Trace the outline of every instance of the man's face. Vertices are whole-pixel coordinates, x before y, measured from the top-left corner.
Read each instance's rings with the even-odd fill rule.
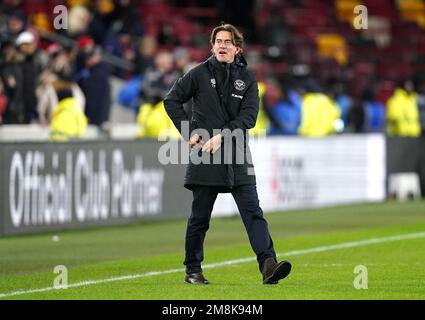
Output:
[[[167,52],[162,52],[158,54],[155,59],[155,67],[159,70],[166,73],[166,72],[170,72],[173,68],[173,58],[171,54]]]
[[[16,54],[16,48],[15,50],[14,46],[11,45],[6,47],[3,50],[3,55],[6,62],[11,62]]]
[[[213,52],[217,60],[220,62],[232,63],[234,60],[236,55],[240,52],[240,48],[237,47],[233,44],[231,32],[227,31],[219,31],[216,35],[215,41],[213,45]]]
[[[9,20],[8,25],[8,29],[9,29],[11,33],[16,34],[20,33],[23,29],[24,28],[24,24],[23,21],[15,17],[13,17]]]
[[[24,54],[27,55],[31,55],[35,52],[36,48],[35,44],[33,43],[24,43],[19,46],[19,50]]]
[[[414,85],[412,81],[411,80],[407,80],[409,81],[406,81],[404,85],[404,89],[409,93],[412,93],[414,90]]]

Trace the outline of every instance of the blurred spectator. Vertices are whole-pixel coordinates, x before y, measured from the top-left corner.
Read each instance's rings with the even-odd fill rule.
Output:
[[[164,105],[163,101],[159,101],[159,102],[155,104],[147,103],[141,106],[138,114],[136,120],[140,128],[138,135],[139,138],[162,139],[181,139],[181,136],[179,132],[176,128],[171,120],[167,115]]]
[[[83,35],[87,35],[88,31],[92,18],[90,11],[86,7],[82,6],[73,6],[69,11],[68,25],[68,29],[64,30],[65,34],[64,35],[73,39],[76,39]]]
[[[174,68],[173,56],[170,52],[166,51],[161,51],[156,55],[153,68],[148,68],[145,74],[141,90],[141,95],[142,101],[156,105],[159,101],[163,100],[166,94],[174,83],[179,77],[179,73]]]
[[[152,68],[154,63],[153,61],[157,48],[157,43],[155,38],[148,36],[144,36],[146,37],[141,38],[138,48],[135,53],[135,68],[133,77],[130,78],[121,89],[118,95],[117,99],[120,104],[130,109],[136,114],[138,111],[140,103],[139,98],[140,92],[143,84],[144,74],[146,70]]]
[[[19,12],[13,12],[9,17],[9,19],[7,25],[7,38],[12,39],[16,40],[16,39],[20,33],[24,32],[27,28],[28,27],[27,22],[25,15]]]
[[[366,118],[364,106],[360,100],[356,99],[355,99],[348,113],[347,124],[346,132],[349,133],[361,133],[365,132],[365,118]]]
[[[103,45],[108,36],[110,36],[109,29],[110,31],[114,19],[113,12],[116,9],[112,0],[95,0],[90,13],[91,18],[89,23],[87,27],[87,32],[94,40],[97,45]]]
[[[313,82],[308,82],[306,85],[306,93],[302,95],[301,120],[301,124],[298,131],[300,135],[311,137],[320,137],[332,134],[337,131],[336,124],[340,117],[340,111],[334,100],[319,91],[316,84]]]
[[[111,90],[109,81],[110,71],[107,65],[102,62],[102,53],[100,48],[96,47],[84,52],[83,56],[83,60],[85,63],[84,68],[80,70],[77,76],[77,81],[86,98],[86,102],[85,113],[90,123],[99,126],[108,121],[111,107]]]
[[[47,50],[50,60],[48,70],[45,76],[45,81],[39,91],[39,96],[37,109],[40,123],[46,125],[51,121],[54,111],[64,94],[64,92],[72,92],[69,96],[76,98],[75,102],[83,112],[85,107],[85,98],[83,93],[77,84],[72,81],[70,61],[68,54],[60,45],[52,44]]]
[[[174,68],[174,62],[173,55],[167,51],[161,51],[156,56],[154,62],[154,67],[148,68],[145,74],[141,90],[142,103],[137,116],[137,122],[141,128],[138,136],[152,138],[165,138],[180,139],[180,134],[169,117],[168,117],[164,107],[163,100],[166,94],[174,83],[179,77],[182,74]],[[181,67],[184,67],[182,63]]]
[[[133,63],[136,61],[136,57],[137,45],[135,45],[137,38],[143,36],[144,31],[141,19],[135,6],[136,2],[128,0],[98,0],[96,3],[92,21],[89,27],[89,33],[93,38],[96,43],[103,46],[105,52]],[[126,79],[131,77],[132,73],[117,66],[113,69],[113,74],[121,78]]]
[[[168,46],[173,46],[178,45],[178,41],[174,34],[173,26],[171,23],[165,22],[162,26],[160,32],[158,36],[158,43],[159,45]]]
[[[191,62],[188,50],[187,49],[182,47],[179,47],[174,50],[173,55],[175,70],[179,73],[178,77],[182,76],[195,66],[196,66],[196,64]],[[192,113],[192,101],[189,101],[183,105],[185,111],[188,116],[189,119],[191,119]]]
[[[299,93],[295,90],[285,85],[277,88],[279,97],[277,103],[271,106],[270,111],[273,121],[272,120],[269,133],[272,135],[294,135],[298,134],[298,130],[301,122],[301,97]]]
[[[421,130],[421,136],[425,138],[425,81],[418,83],[417,89],[418,91],[418,99],[419,115]]]
[[[192,63],[190,59],[189,52],[186,48],[181,47],[177,47],[173,52],[173,56],[175,68],[178,72],[182,75],[186,73],[197,64]]]
[[[373,89],[367,89],[363,95],[363,105],[365,116],[364,115],[365,127],[365,132],[385,132],[385,106],[381,102],[377,101],[375,93]]]
[[[372,39],[378,47],[384,47],[388,46],[391,42],[391,22],[385,17],[373,16],[368,17],[368,28],[362,30],[363,35],[364,33],[366,39]]]
[[[118,97],[119,102],[137,112],[141,101],[158,104],[175,79],[175,74],[187,72],[193,65],[190,58],[197,60],[209,52],[202,47],[209,45],[209,37],[206,32],[212,19],[230,21],[243,29],[245,38],[255,46],[247,55],[256,52],[260,57],[256,72],[260,80],[270,76],[280,78],[283,72],[303,70],[303,75],[313,75],[326,90],[324,94],[312,91],[301,95],[285,83],[268,83],[262,104],[264,112],[259,111],[258,124],[268,117],[272,133],[294,134],[300,124],[301,105],[304,105],[302,129],[306,129],[307,118],[318,123],[323,122],[327,112],[317,110],[317,118],[305,114],[305,105],[314,92],[320,103],[337,106],[347,132],[381,132],[387,128],[389,134],[417,136],[418,128],[425,136],[425,91],[424,87],[425,40],[422,30],[417,25],[400,21],[395,17],[369,18],[369,29],[362,31],[353,31],[348,24],[333,23],[338,4],[329,4],[329,10],[316,10],[322,16],[316,21],[310,1],[245,1],[223,1],[211,0],[200,3],[193,1],[149,1],[145,4],[137,0],[66,0],[69,10],[68,29],[57,31],[77,42],[68,58],[64,50],[51,54],[48,73],[41,72],[48,64],[38,45],[37,35],[32,32],[31,22],[47,30],[45,17],[51,17],[50,6],[62,1],[2,0],[0,4],[1,85],[0,104],[4,106],[3,123],[30,123],[40,111],[39,120],[44,123],[48,122],[58,102],[58,87],[68,87],[72,83],[62,68],[68,69],[72,60],[72,75],[85,85],[85,90],[96,92],[92,87],[101,86],[104,93],[109,91],[106,78],[100,81],[102,74],[106,77],[112,74],[128,81]],[[314,48],[317,36],[324,33],[343,36],[348,47],[347,63],[341,68],[335,61],[317,57]],[[124,60],[119,64],[101,64],[89,63],[96,44],[103,47],[104,51]],[[400,78],[415,74],[418,94],[405,89],[402,84],[395,91],[395,85]],[[174,68],[161,52],[157,58],[158,42],[173,53]],[[161,15],[177,6],[184,14],[175,16]],[[99,112],[88,111],[92,122],[101,123],[105,119],[97,119]],[[134,63],[136,69],[128,71],[117,65],[124,65],[127,60]],[[72,84],[73,96],[82,96],[76,84]],[[312,16],[312,22],[302,22],[299,18]],[[374,83],[368,85],[368,77],[373,74]],[[185,104],[186,112],[190,115],[191,105]],[[109,111],[106,97],[102,108]],[[36,87],[40,87],[40,95],[34,93]],[[76,98],[80,106],[83,98]],[[350,87],[345,91],[345,80]],[[334,46],[328,46],[334,55]],[[93,103],[89,109],[98,109]],[[388,6],[389,13],[393,8],[393,4]],[[100,79],[95,83],[89,83],[93,79]],[[388,105],[388,118],[384,105]],[[255,63],[250,63],[252,69]]]
[[[138,49],[136,53],[136,73],[144,74],[148,68],[153,66],[154,62],[154,57],[157,51],[158,44],[157,43],[156,38],[149,36],[144,36],[140,41]]]
[[[47,58],[43,52],[38,48],[35,37],[32,33],[25,31],[20,34],[16,40],[16,45],[19,51],[23,56],[23,60],[20,64],[22,71],[23,97],[24,105],[24,110],[23,123],[29,123],[38,117],[36,108],[37,104],[36,90],[38,83],[39,76],[47,66]]]
[[[73,67],[73,75],[78,74],[81,70],[85,68],[86,51],[87,52],[94,50],[95,46],[94,40],[89,36],[85,35],[86,36],[80,36],[77,40],[77,44],[72,53],[71,54],[71,58],[74,62]]]
[[[7,98],[4,92],[3,84],[0,78],[0,125],[4,124],[3,123],[3,115],[6,109],[7,105]]]
[[[393,95],[390,98],[387,103],[387,131],[389,135],[403,136],[416,137],[420,136],[421,130],[419,121],[418,98],[417,94],[414,91],[414,86],[412,80],[402,80]]]
[[[139,97],[140,91],[143,81],[143,75],[137,75],[126,81],[124,85],[120,90],[117,97],[117,100],[119,104],[129,109],[136,114],[139,108]]]
[[[121,53],[120,57],[128,61],[130,61],[134,62],[136,58],[136,56],[132,35],[128,33],[123,32],[119,34],[119,43],[120,45]]]
[[[77,101],[77,99],[72,96],[72,91],[68,89],[64,89],[60,91],[59,102],[54,111],[50,126],[49,138],[53,141],[67,141],[74,139],[82,138],[84,136],[87,126],[88,121]]]
[[[133,36],[142,36],[144,32],[141,18],[137,13],[137,8],[135,7],[136,1],[134,3],[129,0],[96,0],[93,7],[92,18],[88,27],[88,32],[93,38],[97,44],[104,45],[107,41],[111,42],[111,38],[116,38],[119,33],[126,34]]]
[[[270,123],[268,111],[265,102],[264,95],[265,97],[266,87],[267,87],[265,83],[259,80],[258,84],[259,106],[259,110],[256,122],[254,128],[250,129],[249,133],[252,135],[257,136],[265,135],[269,129],[270,127]]]
[[[10,15],[18,11],[20,8],[22,4],[22,0],[3,0],[0,4],[0,12]]]
[[[144,30],[142,20],[139,14],[137,14],[137,10],[138,0],[115,0],[115,5],[114,16],[116,17],[115,22],[119,24],[119,28],[124,32],[128,33],[134,36],[140,37],[144,35]]]
[[[24,123],[25,108],[23,90],[23,71],[21,65],[23,57],[19,55],[13,41],[9,40],[1,42],[1,55],[0,76],[4,93],[7,99],[7,103],[3,118],[3,124],[15,124]]]
[[[104,45],[105,51],[115,56],[126,60],[130,62],[135,63],[136,57],[136,50],[134,44],[134,40],[130,33],[123,32],[119,32],[118,34],[112,33],[106,39]],[[127,71],[119,67],[115,67],[113,73],[117,76],[124,79],[128,79],[132,75],[132,71]]]
[[[351,97],[347,94],[345,89],[345,85],[342,81],[335,78],[331,78],[327,81],[326,88],[326,93],[331,99],[335,101],[339,109],[340,113],[340,117],[345,128],[348,124],[348,117],[349,111],[352,107],[353,102]]]

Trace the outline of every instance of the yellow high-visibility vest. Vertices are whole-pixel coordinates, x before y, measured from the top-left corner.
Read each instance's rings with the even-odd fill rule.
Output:
[[[268,130],[270,125],[270,121],[267,115],[264,110],[264,105],[263,100],[265,93],[266,89],[266,85],[262,82],[258,82],[259,100],[259,112],[257,117],[256,124],[254,128],[250,129],[249,133],[254,136],[265,135],[266,135],[267,131]]]
[[[298,130],[298,133],[303,136],[312,137],[320,137],[335,133],[335,122],[340,116],[340,111],[335,102],[329,97],[321,93],[308,93],[303,96],[302,101],[301,124]]]
[[[181,139],[181,136],[179,132],[176,128],[166,112],[163,102],[162,101],[154,105],[147,103],[140,106],[138,114],[136,120],[140,128],[138,135],[139,138],[149,138],[156,139],[160,138],[165,139]]]
[[[420,136],[421,131],[419,119],[419,114],[417,97],[417,93],[409,93],[399,87],[390,98],[387,103],[387,131],[389,135],[393,135],[411,137],[416,137]]]
[[[50,133],[49,138],[53,141],[67,141],[71,139],[82,138],[85,133],[87,128],[88,122],[87,118],[79,105],[76,98],[70,97],[71,98],[66,98],[60,101],[54,111],[50,125]]]

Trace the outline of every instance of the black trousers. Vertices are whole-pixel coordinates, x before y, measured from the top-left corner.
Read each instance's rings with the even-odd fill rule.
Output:
[[[204,258],[204,252],[203,248],[205,235],[209,228],[209,224],[214,203],[220,190],[215,187],[207,186],[197,186],[192,189],[193,194],[192,211],[187,225],[185,246],[186,254],[184,264],[186,267],[186,273],[193,273],[202,272],[201,263]],[[268,225],[263,216],[263,212],[259,205],[259,203],[256,185],[242,185],[233,189],[231,193],[236,203],[248,235],[251,246],[256,255],[260,270],[265,259],[270,257],[277,258],[273,247],[273,242],[269,233]]]

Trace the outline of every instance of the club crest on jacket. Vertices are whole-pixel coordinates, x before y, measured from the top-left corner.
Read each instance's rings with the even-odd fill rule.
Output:
[[[237,90],[241,91],[245,89],[245,82],[239,79],[234,82],[234,86]]]

